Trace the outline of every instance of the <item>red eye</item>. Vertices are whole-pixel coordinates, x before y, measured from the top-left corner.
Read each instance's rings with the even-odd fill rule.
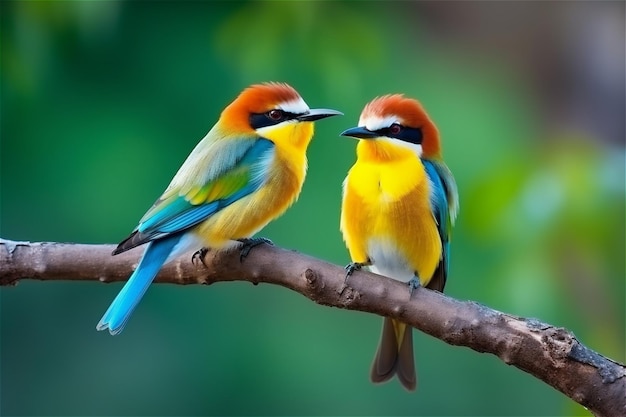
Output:
[[[277,109],[273,109],[268,112],[267,115],[270,119],[274,121],[278,121],[282,119],[283,117],[283,113],[281,110]]]
[[[389,132],[394,135],[395,135],[399,134],[402,130],[402,126],[400,124],[394,123],[389,128]]]

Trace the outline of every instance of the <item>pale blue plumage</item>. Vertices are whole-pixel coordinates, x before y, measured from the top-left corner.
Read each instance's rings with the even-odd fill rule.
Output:
[[[108,328],[112,335],[120,333],[123,329],[133,311],[152,282],[161,267],[181,238],[181,233],[150,242],[138,266],[105,313],[97,326],[97,330],[103,330]]]
[[[213,193],[216,198],[196,200],[199,191],[182,190],[172,184],[141,220],[137,228],[129,238],[120,244],[117,250],[123,251],[146,242],[150,242],[138,266],[97,325],[98,330],[109,329],[111,334],[117,334],[122,331],[130,316],[163,264],[170,258],[192,248],[197,241],[191,232],[195,226],[234,202],[258,190],[266,182],[275,146],[270,140],[254,137],[247,140],[230,140],[229,147],[220,146],[221,155],[213,155],[203,161],[210,161],[213,169],[209,170],[201,166],[192,167],[196,170],[210,171],[213,175],[209,177],[198,175],[204,182],[195,184],[195,190],[208,190],[212,187],[218,187],[219,191]],[[189,169],[188,163],[202,161],[193,152],[180,170]],[[216,171],[215,166],[221,167]]]
[[[187,201],[184,196],[180,196],[177,200],[166,207],[163,214],[170,214],[171,217],[167,217],[159,223],[152,225],[147,222],[142,224],[143,227],[138,228],[140,232],[149,231],[152,229],[164,234],[171,234],[188,228],[202,221],[215,212],[220,208],[220,201],[215,201],[194,206]]]

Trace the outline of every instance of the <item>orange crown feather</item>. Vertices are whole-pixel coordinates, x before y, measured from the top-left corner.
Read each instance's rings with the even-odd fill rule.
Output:
[[[394,116],[401,120],[401,124],[408,127],[421,128],[423,135],[422,149],[424,158],[437,158],[441,155],[439,133],[437,128],[424,109],[420,102],[414,99],[404,97],[402,94],[389,94],[375,98],[367,104],[362,111],[361,118],[365,118],[374,116],[379,117],[385,117]]]
[[[250,131],[252,130],[249,123],[249,115],[252,113],[263,113],[274,108],[280,103],[302,99],[299,94],[293,87],[285,83],[269,82],[268,83],[256,84],[249,87],[242,91],[236,99],[223,110],[220,120],[226,121],[230,127],[242,132]]]

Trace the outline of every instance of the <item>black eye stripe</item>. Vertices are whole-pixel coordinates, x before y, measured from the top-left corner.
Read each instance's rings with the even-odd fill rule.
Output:
[[[297,114],[278,109],[271,109],[274,110],[280,110],[284,116],[282,118],[275,120],[269,117],[269,111],[264,113],[250,113],[249,120],[250,124],[253,129],[258,129],[264,127],[273,125],[289,120],[297,118],[299,115]]]
[[[418,144],[422,144],[423,136],[421,128],[415,128],[411,127],[401,126],[402,128],[399,133],[395,134],[391,133],[390,127],[380,129],[375,131],[381,136],[398,139],[409,143]]]

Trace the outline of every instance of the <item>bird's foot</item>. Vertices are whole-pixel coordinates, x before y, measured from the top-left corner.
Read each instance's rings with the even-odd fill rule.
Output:
[[[421,285],[419,278],[417,276],[413,276],[408,282],[409,288],[409,292],[410,296],[412,295],[414,290],[422,286]]]
[[[201,262],[206,268],[205,258],[207,254],[210,250],[210,248],[204,247],[199,250],[193,253],[191,261],[195,265],[199,262]]]
[[[248,238],[238,239],[236,240],[242,243],[242,245],[240,248],[240,262],[242,262],[249,254],[252,248],[262,244],[266,244],[274,246],[273,242],[267,238],[259,237],[254,238]]]
[[[346,284],[349,277],[356,271],[361,270],[364,266],[368,266],[372,263],[368,261],[366,262],[353,262],[345,266],[346,273],[344,281],[344,285]]]

